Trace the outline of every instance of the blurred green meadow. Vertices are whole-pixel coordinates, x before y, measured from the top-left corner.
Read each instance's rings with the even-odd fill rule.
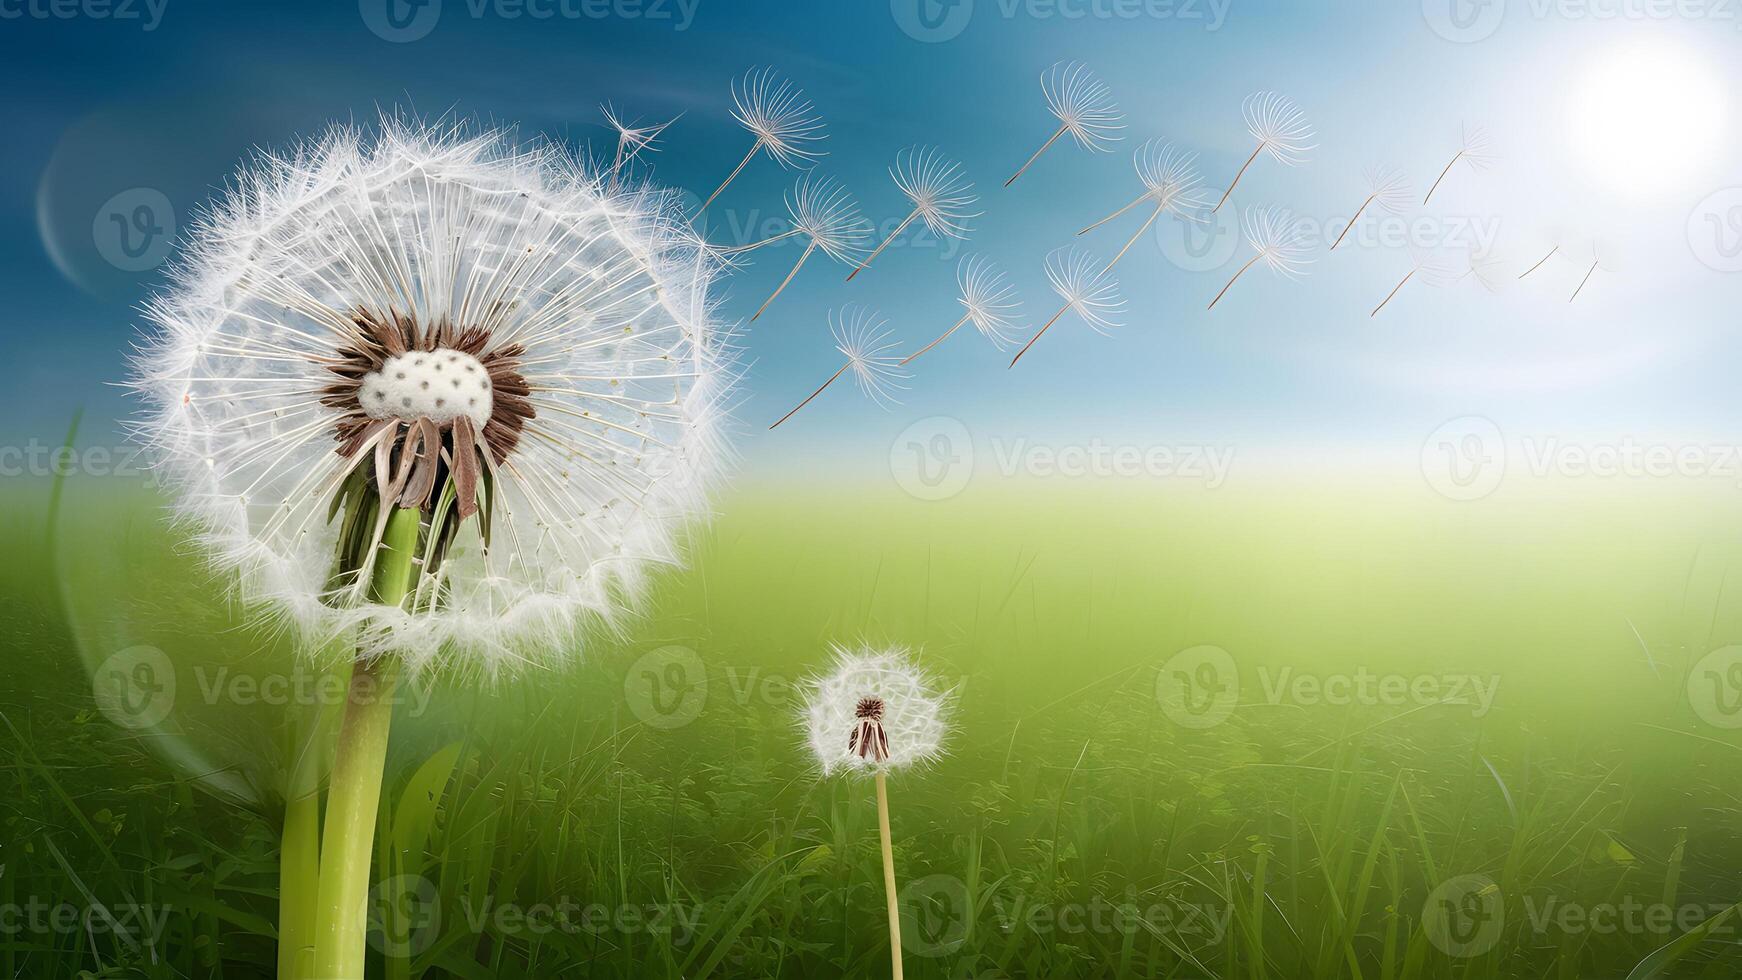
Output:
[[[830,641],[909,645],[957,694],[949,757],[890,782],[910,978],[1734,977],[1742,967],[1742,651],[1738,582],[1742,519],[1734,488],[1701,481],[1532,481],[1465,504],[1438,498],[1420,481],[1300,475],[1200,488],[1156,482],[982,481],[947,501],[917,501],[892,486],[739,485],[695,537],[691,566],[669,574],[625,636],[590,636],[584,664],[495,684],[423,679],[401,692],[377,845],[372,967],[383,977],[886,977],[890,969],[871,784],[819,778],[797,735],[795,683],[826,665]],[[5,620],[0,718],[0,976],[271,977],[285,799],[297,745],[342,698],[340,686],[300,665],[288,639],[250,617],[161,518],[161,499],[135,479],[74,478],[1,487]]]

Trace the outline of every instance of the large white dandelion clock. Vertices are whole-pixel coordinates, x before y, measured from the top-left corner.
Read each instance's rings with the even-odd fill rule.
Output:
[[[718,463],[724,342],[708,301],[715,260],[695,245],[667,195],[593,174],[554,146],[517,146],[498,134],[467,134],[387,120],[373,137],[348,128],[250,166],[195,229],[167,290],[147,308],[155,330],[136,359],[135,383],[150,404],[137,429],[179,491],[179,505],[222,565],[239,570],[246,596],[267,601],[318,640],[357,630],[364,655],[391,651],[412,667],[453,659],[488,668],[558,658],[578,625],[611,621],[644,586],[651,568],[679,561],[682,526],[701,512]],[[411,564],[403,598],[372,586],[386,539]]]
[[[932,761],[941,756],[950,698],[910,658],[905,650],[857,650],[834,646],[835,663],[830,673],[810,683],[805,703],[805,724],[810,748],[826,776],[841,771],[886,773]]]

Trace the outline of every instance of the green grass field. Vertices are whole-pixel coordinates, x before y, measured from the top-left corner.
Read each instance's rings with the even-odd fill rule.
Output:
[[[696,539],[692,567],[669,575],[628,637],[593,639],[583,666],[486,688],[414,684],[397,714],[378,847],[376,961],[383,977],[880,977],[890,969],[870,783],[820,779],[801,750],[792,683],[825,665],[829,641],[910,644],[958,693],[950,756],[890,783],[909,977],[1521,978],[1732,977],[1742,970],[1742,804],[1739,666],[1719,649],[1742,640],[1742,615],[1727,577],[1742,558],[1742,510],[1727,487],[1593,481],[1519,486],[1484,501],[1454,505],[1415,483],[1297,478],[1203,491],[1140,485],[977,484],[947,502],[921,503],[887,490],[740,486]],[[6,976],[270,977],[292,732],[318,728],[323,690],[282,639],[254,625],[158,519],[159,501],[133,481],[5,488],[5,654],[0,970]],[[175,696],[94,697],[144,663],[168,664]]]

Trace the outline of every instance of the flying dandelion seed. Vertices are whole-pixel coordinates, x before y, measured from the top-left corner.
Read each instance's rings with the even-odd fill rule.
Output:
[[[1000,270],[989,259],[977,255],[966,257],[958,266],[959,301],[965,312],[957,322],[936,339],[900,362],[905,365],[940,344],[965,324],[971,322],[1000,352],[1015,342],[1016,318],[1020,305],[1014,289]]]
[[[658,152],[654,144],[667,128],[680,116],[655,125],[625,124],[609,102],[599,106],[609,126],[618,134],[613,162],[608,172],[609,181],[615,184],[624,166],[630,166],[642,152]]]
[[[1046,276],[1052,289],[1064,300],[1064,304],[1016,354],[1008,367],[1013,367],[1041,336],[1068,311],[1073,311],[1092,329],[1104,335],[1119,326],[1119,318],[1125,308],[1125,301],[1120,293],[1119,284],[1109,269],[1088,253],[1073,247],[1057,249],[1048,255],[1045,264]]]
[[[967,210],[977,202],[972,183],[958,165],[931,147],[910,147],[900,153],[890,171],[891,177],[913,208],[895,228],[846,278],[849,282],[866,267],[917,218],[937,236],[965,240],[970,230],[965,223],[980,213]]]
[[[1219,212],[1249,167],[1261,153],[1266,153],[1283,165],[1293,167],[1304,162],[1306,154],[1318,145],[1310,142],[1315,134],[1302,112],[1291,99],[1273,92],[1258,92],[1247,97],[1242,106],[1242,112],[1248,131],[1257,144],[1251,155],[1239,170],[1212,211]]]
[[[1123,138],[1117,131],[1124,128],[1123,115],[1114,102],[1108,87],[1083,65],[1076,62],[1059,62],[1041,75],[1042,90],[1050,112],[1059,122],[1058,128],[1003,186],[1009,187],[1059,138],[1069,133],[1081,147],[1092,152],[1103,152],[1111,149],[1111,144]]]
[[[1284,208],[1249,208],[1242,219],[1243,235],[1256,254],[1240,268],[1210,303],[1208,309],[1212,309],[1240,277],[1255,264],[1261,261],[1274,272],[1292,280],[1305,274],[1303,267],[1314,260],[1306,257],[1308,237],[1303,222],[1296,219]]]
[[[816,177],[813,172],[804,175],[784,197],[792,226],[788,230],[757,242],[721,251],[726,255],[733,255],[757,249],[789,238],[802,236],[808,240],[806,246],[785,278],[750,319],[755,321],[792,281],[812,253],[819,250],[835,261],[850,262],[865,251],[864,245],[872,236],[873,230],[851,195],[831,178]]]
[[[1473,172],[1481,172],[1486,170],[1493,164],[1495,157],[1492,152],[1490,140],[1483,129],[1464,126],[1461,130],[1461,145],[1430,188],[1423,200],[1424,207],[1430,200],[1435,191],[1456,164],[1462,160]]]
[[[1410,270],[1370,314],[1370,317],[1376,316],[1398,293],[1407,284],[1412,280],[1436,287],[1443,286],[1455,281],[1454,270],[1449,264],[1425,250],[1411,249],[1412,266]]]
[[[724,191],[760,151],[765,151],[783,167],[798,167],[821,156],[823,152],[811,147],[825,138],[824,126],[801,91],[770,68],[753,69],[732,86],[733,118],[755,137],[753,144],[742,160],[700,207],[703,212]]]
[[[1402,172],[1391,168],[1380,167],[1367,170],[1364,177],[1369,193],[1330,248],[1334,250],[1359,220],[1368,207],[1374,205],[1393,215],[1402,215],[1409,207],[1410,193],[1407,178]]]
[[[1463,270],[1454,281],[1459,282],[1473,277],[1486,292],[1493,293],[1499,292],[1503,283],[1502,276],[1502,261],[1485,251],[1473,248],[1464,253],[1462,264]]]
[[[830,330],[838,350],[846,360],[840,369],[788,413],[769,427],[771,431],[789,419],[845,374],[851,373],[862,393],[876,404],[886,407],[896,403],[893,393],[905,388],[904,382],[911,376],[900,369],[902,362],[892,353],[900,346],[892,339],[885,320],[875,312],[862,307],[850,306],[830,316]]]
[[[238,573],[241,593],[299,628],[311,652],[334,649],[337,636],[357,637],[347,704],[328,791],[315,909],[315,971],[322,976],[363,976],[365,897],[395,683],[402,671],[442,666],[496,673],[575,657],[580,625],[617,622],[657,567],[681,562],[680,529],[703,511],[719,458],[725,339],[708,302],[715,264],[690,244],[672,194],[620,191],[554,146],[522,147],[493,132],[473,136],[388,118],[373,138],[344,128],[278,156],[261,156],[195,228],[166,288],[146,308],[155,329],[134,361],[133,384],[147,405],[135,428],[215,564]]]
[[[825,776],[843,771],[874,776],[892,961],[892,975],[898,980],[903,976],[899,908],[886,777],[890,774],[935,761],[942,755],[951,695],[937,691],[934,683],[913,663],[905,650],[852,650],[836,644],[833,672],[806,685],[803,720],[810,748]]]
[[[1201,178],[1195,168],[1195,155],[1177,150],[1169,140],[1152,139],[1141,146],[1134,156],[1134,166],[1145,191],[1124,207],[1077,232],[1079,236],[1113,220],[1148,200],[1156,205],[1150,215],[1108,264],[1109,268],[1114,266],[1163,213],[1170,212],[1185,220],[1202,221],[1200,213],[1209,202],[1199,197]]]

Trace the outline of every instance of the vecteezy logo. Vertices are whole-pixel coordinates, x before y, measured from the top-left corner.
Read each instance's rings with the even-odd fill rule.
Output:
[[[938,43],[950,40],[962,33],[973,16],[974,0],[889,0],[892,17],[903,32],[914,39],[926,43]]]
[[[92,676],[93,692],[99,710],[114,723],[122,727],[135,730],[149,728],[161,723],[173,708],[176,696],[176,678],[172,663],[163,651],[153,646],[141,645],[124,649],[103,660]]]
[[[373,34],[391,43],[406,43],[424,38],[433,30],[441,14],[441,0],[359,0],[359,12],[365,24]]]
[[[425,952],[439,935],[441,915],[439,895],[434,883],[422,875],[404,874],[382,881],[372,891],[368,909],[369,943],[377,951],[391,958],[413,957]]]
[[[1432,944],[1448,956],[1463,958],[1478,956],[1490,950],[1498,941],[1504,925],[1504,901],[1499,888],[1491,879],[1481,875],[1463,875],[1444,881],[1430,893],[1422,913],[1423,928]]]
[[[1446,40],[1458,43],[1475,43],[1491,37],[1498,29],[1504,19],[1505,7],[1504,0],[1422,0],[1422,11],[1425,20],[1434,33]]]
[[[1701,719],[1714,727],[1726,729],[1742,728],[1742,645],[1733,645],[1713,650],[1695,663],[1687,678],[1687,693],[1691,706]]]
[[[1163,665],[1156,679],[1156,696],[1165,715],[1176,724],[1186,728],[1205,729],[1220,724],[1229,717],[1237,705],[1239,697],[1239,671],[1231,655],[1224,649],[1211,645],[1200,645],[1177,652]]]
[[[974,467],[974,448],[968,428],[960,420],[947,416],[931,416],[915,422],[899,433],[890,448],[890,469],[897,483],[909,494],[919,499],[931,501],[947,499],[960,493],[971,479]]]
[[[157,267],[167,257],[175,232],[174,208],[162,192],[152,188],[139,187],[125,190],[109,198],[98,210],[92,222],[93,241],[100,255],[115,268],[128,272],[143,272]]]
[[[1506,470],[1506,448],[1503,435],[1495,422],[1480,416],[1466,416],[1448,421],[1429,435],[1422,445],[1420,458],[1421,470],[1426,481],[1435,491],[1452,500],[1471,501],[1488,496],[1499,487]]]
[[[624,681],[625,694],[632,713],[649,726],[660,729],[676,729],[698,718],[707,698],[707,675],[700,657],[689,647],[673,645],[656,649],[640,657],[632,664]]]
[[[1156,222],[1153,234],[1165,258],[1178,268],[1188,272],[1206,272],[1222,268],[1234,257],[1240,238],[1238,210],[1232,203],[1210,215],[1208,220],[1162,220]]]
[[[958,949],[967,939],[971,922],[971,911],[968,893],[964,881],[952,875],[936,874],[911,881],[899,891],[898,902],[902,933],[901,944],[904,949],[918,956],[931,957],[944,956]]]
[[[1742,188],[1732,187],[1715,192],[1700,202],[1688,216],[1687,235],[1690,247],[1697,259],[1711,269],[1722,272],[1742,272]]]

